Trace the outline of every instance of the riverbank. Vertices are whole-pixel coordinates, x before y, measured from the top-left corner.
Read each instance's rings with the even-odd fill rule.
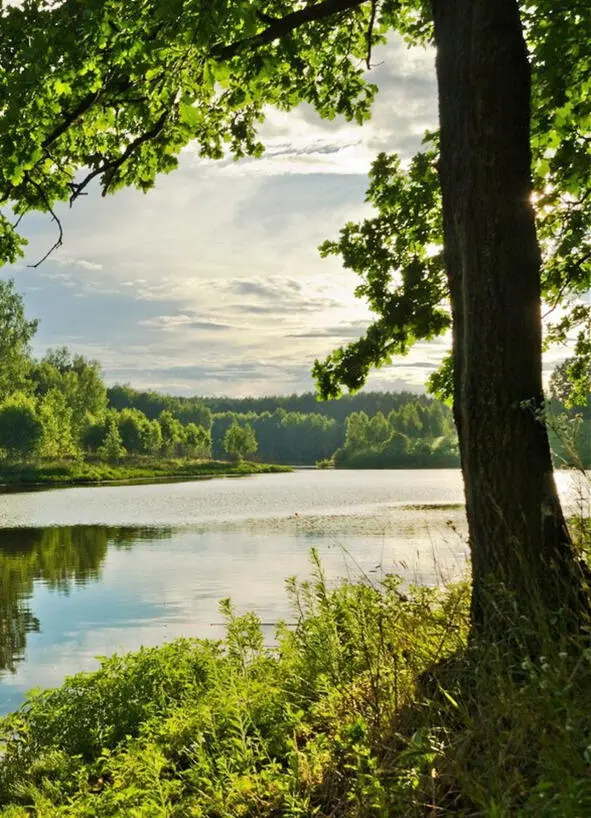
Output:
[[[272,464],[264,464],[247,461],[236,463],[224,461],[193,461],[181,459],[143,459],[135,461],[129,461],[116,465],[99,462],[67,461],[57,463],[23,464],[6,465],[0,466],[0,487],[10,488],[27,487],[48,487],[153,482],[183,479],[197,479],[215,477],[243,476],[255,474],[287,472],[291,471],[291,467]]]
[[[438,589],[416,588],[402,595],[396,578],[328,587],[317,562],[310,583],[288,583],[297,628],[279,625],[276,648],[265,648],[260,624],[254,615],[237,616],[228,601],[220,606],[227,628],[224,642],[186,639],[106,660],[98,672],[71,677],[61,688],[31,695],[23,710],[0,721],[0,798],[6,818],[25,818],[33,808],[37,816],[199,815],[219,818],[336,815],[346,818],[422,818],[426,815],[550,817],[587,815],[591,801],[588,736],[591,726],[591,663],[588,654],[547,653],[539,662],[527,658],[507,668],[494,643],[468,647],[470,588],[465,582]]]

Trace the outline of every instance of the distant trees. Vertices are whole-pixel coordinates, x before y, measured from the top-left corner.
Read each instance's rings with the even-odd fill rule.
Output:
[[[32,363],[30,376],[35,394],[42,396],[52,389],[57,389],[64,395],[68,404],[72,411],[71,423],[74,436],[79,437],[85,428],[93,419],[102,418],[108,408],[107,391],[103,379],[99,363],[71,353],[65,346],[48,351],[42,360]]]
[[[127,386],[115,386],[108,391],[112,409],[118,409],[121,417],[130,411],[140,411],[157,422],[162,421],[163,444],[160,453],[172,456],[225,458],[227,453],[224,443],[226,432],[235,424],[252,426],[257,442],[256,458],[262,462],[310,465],[321,460],[329,460],[335,452],[344,448],[350,453],[362,449],[385,450],[394,430],[408,442],[394,442],[388,447],[391,457],[384,462],[389,465],[394,454],[412,449],[416,462],[424,463],[432,450],[439,453],[429,464],[435,466],[444,461],[457,463],[455,448],[456,435],[450,408],[425,396],[409,393],[363,393],[344,397],[338,401],[318,402],[312,394],[255,398],[183,398],[151,392],[138,392]],[[208,436],[200,432],[203,444],[197,444],[191,424],[206,431]],[[185,418],[195,416],[205,418],[203,425]],[[428,446],[419,447],[417,440],[427,438]],[[442,437],[448,442],[445,447],[435,442]],[[127,447],[125,432],[120,428],[124,443]]]
[[[341,423],[317,413],[307,414],[296,412],[288,412],[280,408],[271,413],[266,411],[259,414],[252,412],[245,414],[230,412],[214,414],[212,429],[212,448],[214,457],[219,458],[225,456],[224,437],[227,430],[234,422],[251,425],[255,433],[258,445],[256,458],[264,462],[276,462],[294,465],[303,464],[312,464],[318,460],[330,457],[337,447],[342,446],[344,430]]]
[[[38,453],[43,439],[44,430],[42,422],[38,415],[35,399],[21,392],[16,392],[5,400],[0,406],[0,448],[6,452],[9,458],[19,458],[26,459]]]
[[[109,463],[117,464],[125,457],[127,453],[122,441],[116,420],[113,416],[109,422],[107,429],[107,433],[104,441],[97,451],[99,457]]]
[[[161,427],[157,420],[149,420],[142,425],[140,433],[141,434],[142,448],[143,453],[150,455],[156,455],[161,452],[163,443]]]
[[[319,404],[311,394],[254,398],[183,398],[151,392],[139,392],[126,385],[106,389],[99,364],[62,347],[49,350],[41,360],[31,359],[28,346],[36,325],[25,317],[23,303],[12,282],[0,282],[0,327],[13,342],[11,348],[0,334],[0,390],[8,390],[0,399],[0,460],[103,457],[114,463],[126,456],[137,458],[160,456],[199,459],[254,456],[261,462],[310,465],[323,460],[344,468],[380,468],[458,466],[457,440],[451,410],[444,403],[410,393],[362,393]],[[578,366],[578,358],[560,365],[551,378],[551,396],[546,408],[558,422],[549,424],[553,449],[558,463],[591,465],[591,409],[575,404],[585,398],[572,389],[572,366]]]
[[[211,435],[210,431],[193,423],[188,423],[184,428],[184,435],[183,448],[185,456],[200,459],[206,459],[211,457]]]
[[[57,388],[50,388],[39,401],[38,410],[43,429],[43,436],[41,450],[42,456],[53,459],[74,456],[80,453],[80,448],[74,436],[73,427],[73,411],[64,393]]]
[[[257,451],[257,440],[253,428],[248,424],[241,426],[235,421],[232,425],[226,432],[224,436],[224,448],[226,452],[232,459],[239,460],[244,459],[247,455],[252,454]]]
[[[347,468],[410,468],[459,466],[457,442],[451,422],[447,420],[445,411],[441,413],[439,404],[432,402],[430,407],[406,404],[397,411],[391,411],[386,418],[381,411],[370,419],[365,412],[352,413],[347,419],[344,445],[334,453],[333,461],[336,467]]]
[[[300,394],[239,398],[221,397],[201,397],[189,398],[166,395],[153,392],[139,392],[128,386],[115,386],[108,389],[110,406],[119,410],[126,407],[139,408],[149,417],[156,418],[163,409],[170,409],[184,424],[191,421],[206,428],[210,428],[215,417],[228,414],[246,416],[269,417],[277,412],[287,415],[318,416],[334,420],[338,424],[344,423],[352,412],[365,411],[369,417],[380,411],[387,415],[392,409],[397,410],[408,403],[429,405],[433,401],[425,395],[408,392],[363,392],[343,396],[337,400],[319,401],[316,395],[311,392]]]
[[[183,424],[193,423],[207,430],[211,429],[212,419],[212,414],[210,410],[204,403],[202,398],[189,398],[167,395],[155,392],[146,392],[138,391],[127,385],[117,385],[108,389],[108,402],[111,407],[119,411],[126,409],[138,409],[150,420],[158,419],[163,411],[168,410]]]
[[[13,280],[0,280],[0,402],[12,393],[25,387],[30,367],[30,342],[37,328],[37,322],[27,320],[24,311],[24,306],[22,298],[15,288]]]
[[[160,425],[162,437],[162,452],[168,456],[172,456],[180,454],[180,450],[184,439],[184,431],[181,422],[168,410],[164,410],[159,416],[158,421]]]
[[[129,454],[137,454],[146,453],[146,446],[149,434],[148,429],[150,422],[143,413],[135,409],[125,409],[116,415],[118,428],[122,443]]]

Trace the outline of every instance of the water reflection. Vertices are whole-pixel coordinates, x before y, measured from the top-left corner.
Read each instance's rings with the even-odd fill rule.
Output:
[[[60,594],[69,594],[73,586],[81,586],[100,580],[102,566],[110,546],[119,549],[130,549],[136,541],[153,537],[153,529],[139,528],[115,528],[104,526],[80,526],[74,527],[0,529],[0,677],[4,671],[15,672],[17,663],[24,659],[28,633],[40,632],[41,623],[31,610],[30,604],[36,582],[41,582],[49,589]],[[170,530],[158,529],[159,539],[172,536]]]

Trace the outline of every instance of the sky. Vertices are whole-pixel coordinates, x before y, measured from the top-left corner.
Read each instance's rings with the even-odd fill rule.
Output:
[[[40,357],[49,346],[66,345],[76,352],[100,361],[107,381],[184,395],[256,396],[313,390],[310,368],[314,360],[362,334],[372,315],[352,294],[358,277],[343,269],[338,258],[321,259],[317,249],[322,240],[336,237],[341,226],[371,213],[363,199],[371,160],[381,151],[397,152],[407,159],[419,148],[424,131],[436,127],[437,110],[433,50],[408,49],[396,38],[374,54],[370,79],[380,87],[370,122],[358,127],[343,120],[322,121],[308,105],[287,114],[271,110],[260,134],[267,151],[261,159],[216,162],[199,159],[191,145],[182,152],[179,169],[159,179],[148,195],[129,189],[103,199],[97,189],[70,207],[57,208],[64,230],[64,245],[35,270],[28,266],[39,260],[56,240],[55,226],[45,214],[30,214],[20,226],[30,242],[23,262],[0,270],[2,277],[13,277],[24,298],[27,314],[41,321],[32,351]],[[419,391],[449,347],[449,337],[417,344],[409,354],[370,376],[368,389]]]

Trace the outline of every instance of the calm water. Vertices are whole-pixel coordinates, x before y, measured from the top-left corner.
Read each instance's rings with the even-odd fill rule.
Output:
[[[218,638],[223,632],[217,607],[220,599],[230,595],[240,610],[254,609],[266,624],[292,616],[284,590],[284,578],[295,574],[304,579],[309,573],[309,548],[317,547],[329,577],[358,576],[362,571],[372,578],[393,571],[415,581],[433,582],[462,573],[466,556],[462,485],[459,471],[303,471],[295,473],[159,485],[65,489],[0,495],[0,713],[18,707],[27,688],[58,685],[66,675],[96,667],[98,656],[154,645],[181,635]],[[559,475],[562,494],[568,495],[567,479]],[[274,628],[265,624],[270,640]]]

